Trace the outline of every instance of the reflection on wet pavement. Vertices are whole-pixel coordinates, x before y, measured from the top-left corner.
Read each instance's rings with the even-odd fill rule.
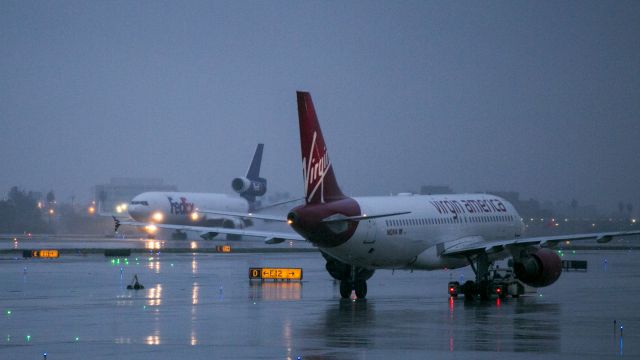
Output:
[[[448,279],[461,275],[453,272],[408,273],[379,271],[370,279],[368,300],[340,300],[336,285],[326,273],[322,257],[315,254],[163,254],[115,261],[101,256],[64,256],[56,260],[28,260],[4,259],[0,268],[2,286],[0,327],[3,331],[4,347],[0,347],[0,358],[36,358],[32,354],[48,351],[52,358],[82,358],[91,351],[95,358],[133,358],[125,344],[136,347],[135,358],[212,358],[210,350],[215,348],[215,358],[353,359],[402,357],[407,358],[493,358],[499,355],[513,359],[524,359],[543,354],[545,358],[598,358],[624,355],[628,358],[639,358],[640,352],[640,320],[633,305],[640,294],[640,284],[630,281],[640,276],[635,254],[609,255],[607,272],[598,269],[585,273],[565,273],[556,285],[518,299],[465,302],[464,298],[449,299],[445,292]],[[304,268],[305,281],[249,281],[247,269],[255,266],[287,266]],[[127,290],[126,285],[135,273],[146,288],[138,291]],[[623,325],[625,329],[624,343],[618,328]],[[609,295],[622,287],[625,291]]]

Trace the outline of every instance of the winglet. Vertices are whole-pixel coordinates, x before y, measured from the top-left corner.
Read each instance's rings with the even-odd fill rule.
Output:
[[[118,233],[117,232],[118,230],[121,225],[120,220],[119,220],[114,216],[111,217],[114,219],[114,232]]]

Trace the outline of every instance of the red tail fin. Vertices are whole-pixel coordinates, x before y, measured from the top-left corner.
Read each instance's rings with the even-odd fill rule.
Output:
[[[307,203],[322,203],[329,202],[345,198],[337,183],[318,121],[310,94],[306,92],[297,92],[297,98],[299,119],[301,146],[303,174],[305,186],[305,198]]]

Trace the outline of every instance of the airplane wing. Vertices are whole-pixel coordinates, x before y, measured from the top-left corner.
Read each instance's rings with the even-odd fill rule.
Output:
[[[640,231],[622,231],[620,232],[610,232],[577,234],[550,236],[521,238],[516,238],[507,240],[489,241],[478,241],[478,237],[474,237],[468,241],[463,240],[458,242],[453,242],[453,245],[445,248],[441,255],[445,256],[462,257],[480,253],[492,253],[499,252],[506,249],[516,247],[536,246],[545,247],[552,247],[563,241],[572,241],[595,240],[599,243],[606,243],[610,241],[615,237],[640,235]]]
[[[162,229],[170,229],[175,230],[200,232],[202,235],[210,233],[219,234],[217,233],[238,235],[264,238],[265,243],[270,244],[275,244],[283,242],[287,240],[302,241],[307,241],[301,236],[292,232],[279,232],[255,230],[235,229],[231,228],[213,227],[194,226],[184,225],[162,224],[128,221],[121,221],[115,218],[115,232],[122,225],[142,227],[150,226],[152,225]]]

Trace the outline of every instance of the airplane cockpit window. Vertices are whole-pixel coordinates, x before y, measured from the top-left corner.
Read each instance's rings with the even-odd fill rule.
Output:
[[[149,206],[148,202],[146,201],[132,201],[131,200],[130,205],[140,205]]]

